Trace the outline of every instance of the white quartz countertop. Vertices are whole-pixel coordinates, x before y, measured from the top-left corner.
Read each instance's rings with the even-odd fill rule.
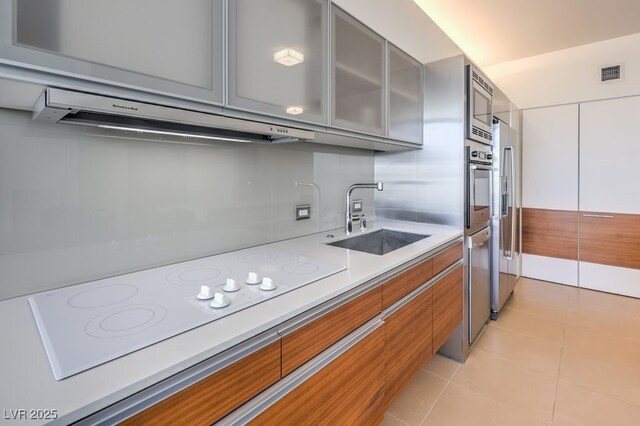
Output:
[[[4,414],[0,421],[6,421],[12,410],[26,410],[27,418],[31,409],[56,410],[58,417],[55,423],[65,424],[78,420],[265,331],[297,315],[457,238],[462,236],[462,231],[452,227],[408,222],[370,222],[367,233],[383,227],[408,232],[430,234],[427,238],[382,256],[333,247],[325,244],[345,237],[342,228],[269,244],[272,247],[346,266],[346,270],[243,310],[196,328],[60,381],[55,380],[28,301],[27,296],[0,301],[0,341],[2,345],[2,356],[0,366],[0,407]],[[42,424],[48,421],[32,419],[23,423]],[[336,238],[326,238],[330,233]]]

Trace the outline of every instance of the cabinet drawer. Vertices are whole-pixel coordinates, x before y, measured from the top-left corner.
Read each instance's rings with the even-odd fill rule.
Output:
[[[385,319],[385,392],[384,407],[387,408],[412,379],[428,359],[432,358],[432,288],[429,288],[414,299]]]
[[[461,265],[454,269],[440,280],[432,287],[433,293],[433,352],[435,353],[442,345],[456,328],[463,318],[463,266]]]
[[[384,327],[379,327],[283,397],[252,420],[251,424],[265,425],[282,424],[336,425],[341,424],[360,424],[365,425],[380,424],[383,416],[382,403],[384,376]]]
[[[175,424],[210,425],[280,379],[281,341],[277,340],[232,364],[152,406],[121,423],[125,425],[160,424]]]
[[[581,212],[579,217],[580,223],[579,231],[580,261],[636,269],[640,269],[640,215],[594,212]]]
[[[463,257],[463,246],[462,242],[450,247],[434,256],[433,261],[433,274],[434,276],[438,274],[457,261]]]
[[[336,342],[381,312],[382,292],[379,286],[323,315],[319,318],[287,334],[282,333],[282,375],[286,375]]]
[[[402,273],[397,276],[386,281],[382,286],[382,304],[384,310],[411,292],[419,287],[433,277],[432,258],[430,258]]]

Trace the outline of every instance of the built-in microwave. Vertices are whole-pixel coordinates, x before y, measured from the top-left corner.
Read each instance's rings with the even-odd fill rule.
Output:
[[[490,82],[472,65],[467,65],[466,69],[467,77],[467,139],[474,140],[486,144],[492,145],[493,141],[492,130],[492,126],[493,117],[492,108],[493,88]]]

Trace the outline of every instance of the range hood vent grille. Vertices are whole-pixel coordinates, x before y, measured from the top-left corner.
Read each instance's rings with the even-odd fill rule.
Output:
[[[602,67],[600,75],[601,79],[601,82],[608,82],[612,81],[621,80],[622,76],[622,65],[614,65],[610,66]]]
[[[279,143],[287,142],[313,141],[316,133],[304,130],[233,118],[212,114],[175,108],[129,100],[53,88],[47,88],[34,106],[33,119],[39,121],[73,124],[125,131],[130,131],[160,135],[180,136],[193,138],[241,142]]]

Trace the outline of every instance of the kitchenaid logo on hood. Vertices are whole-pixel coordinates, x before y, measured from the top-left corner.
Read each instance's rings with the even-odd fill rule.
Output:
[[[138,109],[138,108],[130,106],[114,104],[111,105],[115,108],[117,108],[126,110],[130,110],[137,111]]]

